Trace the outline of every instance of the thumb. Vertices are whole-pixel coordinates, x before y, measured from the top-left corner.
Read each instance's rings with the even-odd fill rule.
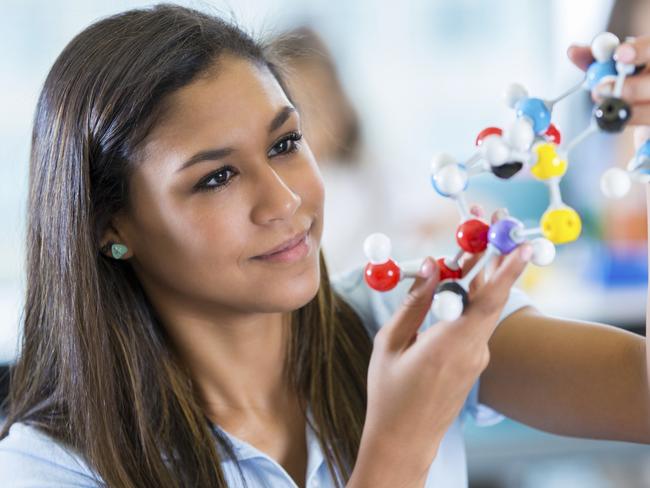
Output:
[[[416,334],[431,306],[433,295],[439,281],[439,268],[436,261],[428,255],[423,262],[419,272],[408,292],[406,297],[388,324],[384,325],[388,347],[393,350],[400,350],[412,342],[412,338]]]
[[[567,50],[567,54],[570,60],[581,70],[586,71],[590,65],[594,60],[593,55],[592,57],[590,46],[575,45],[571,45]]]

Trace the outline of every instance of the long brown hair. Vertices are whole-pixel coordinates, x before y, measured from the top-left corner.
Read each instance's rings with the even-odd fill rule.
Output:
[[[254,39],[233,23],[195,10],[167,4],[125,12],[96,22],[75,37],[59,55],[47,77],[36,107],[30,162],[26,262],[26,294],[20,355],[12,370],[7,419],[0,434],[3,439],[14,422],[31,424],[79,453],[108,486],[131,487],[227,486],[221,466],[222,456],[237,459],[225,436],[212,426],[199,405],[188,371],[175,359],[166,333],[128,261],[111,260],[100,252],[100,237],[113,214],[129,207],[129,180],[139,146],[156,122],[164,98],[208,70],[224,51],[268,67],[284,89],[280,67],[274,63],[270,46]],[[366,409],[366,380],[372,342],[355,311],[331,289],[322,252],[320,253],[321,283],[315,298],[292,314],[291,337],[285,367],[286,378],[299,397],[304,413],[311,406],[315,429],[334,480],[336,469],[346,482],[357,455]]]

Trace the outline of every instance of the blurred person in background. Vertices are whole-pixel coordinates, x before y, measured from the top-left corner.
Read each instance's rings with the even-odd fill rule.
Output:
[[[415,206],[405,215],[395,215],[394,201],[405,196],[391,194],[393,173],[386,171],[375,161],[379,157],[365,138],[362,120],[343,84],[334,57],[322,38],[313,27],[303,26],[282,33],[273,41],[278,47],[287,83],[302,114],[304,133],[309,141],[324,181],[327,194],[325,201],[325,218],[322,242],[329,269],[334,274],[347,270],[368,259],[362,250],[365,238],[376,231],[390,236],[394,251],[401,255],[411,256],[420,254],[433,235],[437,238],[457,224],[457,208],[445,201],[438,201],[433,215],[430,208]],[[478,215],[480,211],[477,207],[473,212]]]
[[[283,33],[274,41],[282,58],[286,82],[302,115],[303,130],[323,177],[327,195],[324,209],[325,219],[322,240],[323,252],[327,259],[328,267],[334,275],[357,265],[366,259],[363,253],[363,242],[369,234],[379,231],[390,233],[390,223],[382,217],[387,213],[387,193],[389,189],[386,176],[381,174],[378,166],[374,164],[365,142],[360,118],[342,83],[332,54],[319,34],[311,27],[304,26]]]

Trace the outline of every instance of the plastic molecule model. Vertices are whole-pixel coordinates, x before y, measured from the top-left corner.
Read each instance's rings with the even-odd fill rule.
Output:
[[[591,134],[600,131],[611,133],[622,131],[631,116],[631,107],[620,97],[625,79],[641,71],[643,67],[616,62],[612,57],[620,39],[607,31],[595,37],[590,47],[595,61],[588,68],[582,81],[555,99],[547,100],[531,96],[521,84],[511,84],[504,93],[505,103],[516,112],[513,122],[504,130],[498,127],[488,127],[479,132],[475,140],[476,151],[469,159],[462,161],[446,153],[436,154],[432,159],[430,173],[432,187],[440,196],[454,200],[460,214],[460,222],[456,231],[457,252],[451,257],[438,258],[440,281],[432,301],[432,311],[439,320],[456,320],[469,303],[468,291],[470,283],[495,257],[508,254],[528,240],[533,247],[532,263],[541,266],[551,265],[555,257],[555,245],[573,242],[580,236],[582,225],[579,214],[563,202],[559,184],[567,171],[570,151]],[[518,219],[507,217],[490,224],[470,214],[464,193],[472,176],[488,172],[502,179],[510,179],[525,167],[531,174],[546,185],[549,191],[549,204],[537,227],[527,228]],[[605,80],[614,80],[613,93],[593,108],[590,125],[567,144],[551,120],[554,105],[582,88],[590,90]],[[369,262],[364,269],[364,278],[368,286],[380,292],[391,290],[403,279],[416,277],[416,271],[402,269],[391,257],[391,241],[385,234],[376,233],[366,237],[364,250]],[[610,168],[601,177],[601,191],[609,198],[619,198],[628,193],[632,181],[650,182],[650,139],[640,147],[626,169]],[[463,273],[460,262],[464,255],[483,254],[470,269]]]

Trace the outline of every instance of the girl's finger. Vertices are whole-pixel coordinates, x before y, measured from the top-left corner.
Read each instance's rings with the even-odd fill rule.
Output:
[[[650,36],[640,36],[638,37],[629,39],[619,45],[614,54],[614,59],[623,63],[639,65],[650,62]]]
[[[482,218],[483,217],[485,213],[483,209],[480,205],[471,205],[470,212],[471,214],[478,218]]]
[[[643,126],[650,125],[650,103],[646,103],[641,105],[632,105],[632,115],[628,123],[629,125],[638,126]]]
[[[493,224],[500,220],[502,220],[510,216],[509,215],[507,208],[499,208],[492,214],[491,219],[491,224]]]
[[[498,316],[506,302],[511,288],[523,271],[532,254],[532,248],[530,244],[524,243],[505,257],[500,265],[496,270],[487,285],[482,288],[470,302],[467,312],[464,318],[459,319],[459,323],[463,323],[476,329],[476,333],[482,336],[483,340],[487,340],[491,336],[498,324],[498,321],[482,321],[487,316]],[[475,327],[475,323],[485,323],[485,327]]]
[[[469,271],[480,258],[483,254],[481,253],[472,254],[465,252],[459,261],[459,265],[462,271],[463,276]]]
[[[594,60],[589,46],[576,45],[572,45],[567,49],[567,54],[570,60],[579,68],[585,72],[589,66]]]
[[[436,260],[427,256],[406,297],[389,322],[382,327],[382,333],[386,339],[387,348],[392,351],[400,351],[412,344],[414,337],[430,309],[433,296],[438,283],[439,270]]]
[[[465,276],[475,265],[481,257],[482,257],[483,253],[471,254],[465,253],[461,259],[459,263],[462,271],[462,275]],[[485,275],[482,269],[473,279],[470,283],[469,288],[469,293],[471,297],[476,291],[482,287],[485,281]]]
[[[477,292],[479,290],[483,287],[486,281],[485,269],[481,269],[477,274],[470,283],[468,292],[470,300]]]
[[[498,268],[502,265],[504,258],[505,260],[505,255],[500,255],[492,259],[489,265],[486,270],[486,273],[485,280],[488,281],[490,280],[497,268]]]
[[[627,77],[626,77],[621,94],[622,98],[628,103],[633,105],[646,103],[650,102],[650,73]]]

